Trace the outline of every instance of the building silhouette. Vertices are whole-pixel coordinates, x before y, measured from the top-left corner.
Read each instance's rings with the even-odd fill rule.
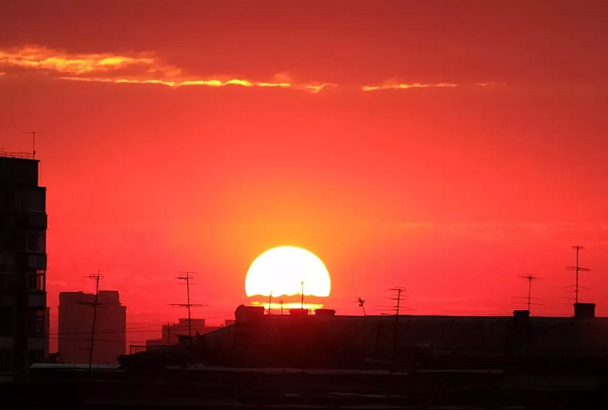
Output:
[[[41,362],[48,353],[48,309],[46,305],[46,270],[47,264],[46,243],[47,216],[45,211],[46,195],[46,188],[38,186],[38,175],[39,161],[34,159],[28,154],[10,154],[0,150],[0,373],[11,373],[17,378],[24,375],[32,363]]]
[[[95,295],[81,292],[61,292],[59,308],[59,336],[58,349],[64,363],[77,364],[83,364],[88,363],[93,325],[93,318]],[[92,364],[115,364],[119,356],[125,354],[126,342],[126,307],[121,305],[118,291],[99,291],[95,328]]]
[[[526,373],[573,375],[581,371],[601,371],[608,375],[608,318],[595,317],[595,305],[577,303],[574,317],[531,317],[528,310],[515,310],[512,316],[337,316],[333,310],[325,310],[316,315],[300,314],[300,309],[291,310],[290,315],[264,315],[264,308],[239,306],[235,313],[236,323],[197,338],[190,352],[185,342],[120,358],[124,369],[144,366],[164,360],[167,364],[180,363],[185,355],[189,355],[191,361],[208,366],[247,368],[294,368],[373,370],[413,372],[418,371],[435,371],[459,373],[466,371],[482,372],[495,370]]]
[[[178,343],[180,340],[187,339],[189,334],[188,322],[188,318],[180,318],[177,323],[170,323],[162,326],[162,339],[150,339],[146,341],[146,348],[149,349],[161,346],[164,346]],[[219,327],[212,327],[206,326],[205,319],[191,319],[191,331],[193,336],[200,335],[219,329]]]

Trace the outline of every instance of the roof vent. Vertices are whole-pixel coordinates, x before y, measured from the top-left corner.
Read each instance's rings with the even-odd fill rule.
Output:
[[[577,318],[594,318],[595,316],[595,304],[593,303],[580,303],[580,302],[574,304],[574,310],[575,312],[574,317]]]
[[[335,316],[336,311],[333,309],[316,309],[315,311],[315,315],[318,316],[327,317],[331,317]]]
[[[529,319],[530,315],[530,311],[528,310],[516,310],[513,312],[513,316],[516,321],[525,320]]]

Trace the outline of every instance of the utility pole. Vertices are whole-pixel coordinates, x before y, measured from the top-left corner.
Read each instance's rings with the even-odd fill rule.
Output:
[[[398,323],[402,294],[406,289],[402,287],[397,287],[389,289],[391,291],[396,292],[396,297],[390,299],[396,301],[395,314],[394,328],[393,333],[394,338],[393,339],[393,352],[392,367],[391,371],[394,371],[396,368],[397,350],[398,340]]]
[[[579,272],[585,271],[590,271],[590,269],[581,267],[579,265],[579,250],[582,250],[586,248],[576,245],[571,248],[576,250],[576,266],[568,266],[567,265],[566,270],[575,270],[575,304],[578,304],[579,298]]]
[[[89,372],[92,370],[92,366],[94,346],[95,337],[96,317],[98,303],[99,287],[99,283],[102,276],[99,271],[95,274],[89,275],[89,278],[95,280],[96,285],[95,296],[93,306],[93,311],[92,330],[90,343],[89,358],[88,368]]]
[[[280,302],[281,315],[283,315],[283,301],[282,299],[278,302]]]
[[[26,132],[23,134],[28,134],[32,135],[32,158],[35,159],[36,155],[36,136],[37,132],[38,134],[45,133],[43,132],[29,131],[31,132]]]
[[[171,304],[171,306],[178,307],[186,307],[188,312],[188,331],[189,347],[192,347],[192,337],[191,314],[191,307],[201,307],[206,306],[201,304],[192,304],[190,301],[190,293],[189,289],[191,284],[190,281],[193,277],[192,275],[198,272],[186,271],[183,272],[179,272],[180,274],[176,279],[185,281],[185,284],[187,288],[187,304]]]
[[[301,281],[301,308],[303,311],[304,307],[304,281]]]
[[[167,325],[167,345],[170,345],[171,344],[170,331],[170,322],[168,322]]]

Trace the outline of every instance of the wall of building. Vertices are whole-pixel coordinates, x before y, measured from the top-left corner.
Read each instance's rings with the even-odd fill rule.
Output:
[[[31,363],[41,362],[48,353],[48,309],[46,305],[46,231],[47,227],[46,202],[46,188],[38,186],[38,160],[0,157],[0,372],[12,372],[18,377],[25,374]]]
[[[95,295],[81,292],[61,292],[60,296],[59,315],[59,352],[64,363],[85,364],[89,362],[90,343],[92,332]],[[126,307],[120,304],[118,291],[99,291],[95,327],[95,341],[93,347],[93,354],[92,363],[97,364],[116,364],[118,356],[125,354],[126,336]]]

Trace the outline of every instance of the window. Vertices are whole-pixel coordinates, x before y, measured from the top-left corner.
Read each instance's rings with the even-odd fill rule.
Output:
[[[7,292],[12,290],[13,280],[13,273],[9,272],[0,272],[0,292]]]
[[[12,369],[12,357],[13,357],[10,350],[0,350],[0,372],[10,372]]]
[[[45,285],[45,280],[46,270],[35,270],[37,272],[28,274],[28,290],[32,292],[38,292],[36,291],[44,292],[46,288]]]
[[[28,268],[31,269],[46,269],[46,255],[40,254],[30,254],[28,257]]]
[[[40,231],[36,232],[27,232],[26,237],[26,251],[30,252],[34,252],[43,253],[46,251],[45,236],[45,231]]]
[[[45,332],[46,326],[46,311],[44,310],[36,310],[35,319],[34,333],[37,335],[44,335],[47,333]]]
[[[28,322],[28,336],[44,336],[46,332],[46,309],[31,309],[29,313]]]
[[[10,208],[9,204],[10,202],[8,189],[4,189],[0,188],[0,212],[4,211],[8,211]]]
[[[11,308],[7,307],[0,307],[0,337],[4,336],[8,336],[12,335],[13,331],[12,327],[13,323],[13,312]]]
[[[15,259],[13,255],[12,254],[4,253],[0,253],[0,269],[4,268],[5,269],[10,269],[14,268],[15,264]]]
[[[45,192],[44,188],[38,188],[32,189],[24,190],[20,192],[20,209],[28,211],[45,211]]]
[[[29,364],[39,363],[43,362],[44,356],[44,351],[42,350],[29,350],[28,352],[28,356]]]

